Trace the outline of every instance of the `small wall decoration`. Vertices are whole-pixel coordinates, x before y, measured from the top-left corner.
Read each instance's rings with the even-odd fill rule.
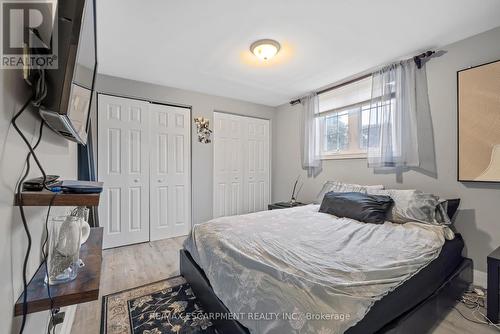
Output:
[[[457,72],[458,88],[458,181],[496,182],[500,182],[500,60]]]
[[[198,141],[206,144],[211,142],[210,135],[211,137],[212,130],[209,129],[209,120],[202,117],[195,117],[194,120],[195,123],[197,128]]]

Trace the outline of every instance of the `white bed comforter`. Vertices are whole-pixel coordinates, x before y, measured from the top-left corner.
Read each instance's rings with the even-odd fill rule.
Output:
[[[396,224],[388,222],[380,225],[363,223],[318,212],[319,206],[309,205],[290,209],[267,211],[244,215],[219,218],[194,226],[191,234],[184,245],[207,276],[216,294],[239,321],[254,333],[342,333],[361,320],[375,302],[410,278],[438,256],[445,240],[443,227],[416,223]]]

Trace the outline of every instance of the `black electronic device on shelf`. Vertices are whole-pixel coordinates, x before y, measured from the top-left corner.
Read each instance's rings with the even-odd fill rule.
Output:
[[[23,184],[23,191],[42,191],[44,188],[44,178],[42,177],[36,177],[38,178],[33,178],[25,181]],[[58,182],[59,176],[57,175],[47,175],[46,178],[45,182],[45,186],[49,187],[57,185],[59,181]]]

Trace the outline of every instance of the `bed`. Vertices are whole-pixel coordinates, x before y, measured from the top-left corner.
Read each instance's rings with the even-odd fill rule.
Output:
[[[462,257],[463,241],[459,234],[447,241],[441,226],[414,223],[402,224],[385,223],[380,225],[362,223],[348,218],[339,218],[319,212],[317,204],[297,208],[261,212],[246,215],[220,218],[195,226],[181,253],[181,273],[191,285],[206,310],[216,314],[226,314],[226,318],[214,319],[221,331],[229,333],[341,333],[407,332],[419,328],[419,332],[424,332],[432,327],[456,301],[472,280],[472,261]]]

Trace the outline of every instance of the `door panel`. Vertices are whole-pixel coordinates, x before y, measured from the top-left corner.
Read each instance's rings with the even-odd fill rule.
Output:
[[[248,186],[248,198],[245,203],[248,203],[247,212],[253,212],[265,210],[270,200],[269,196],[270,192],[269,155],[269,121],[255,118],[246,118],[246,134],[247,156],[245,173]]]
[[[148,117],[147,119],[149,103],[145,102],[99,94],[98,102],[98,179],[104,182],[104,189],[99,210],[101,222],[104,227],[103,247],[107,248],[148,241],[149,237],[149,154]]]
[[[233,215],[265,210],[270,199],[269,142],[269,121],[265,120],[216,112],[214,118],[214,217]]]
[[[242,143],[241,134],[242,127],[241,122],[238,116],[220,113],[214,113],[214,209],[213,216],[217,217],[241,214],[244,213],[242,192],[243,184],[243,170],[241,148]]]
[[[190,109],[156,104],[150,104],[150,115],[151,157],[150,166],[151,185],[150,189],[151,197],[151,206],[150,210],[151,220],[151,240],[156,240],[188,234],[191,228],[190,155]]]

